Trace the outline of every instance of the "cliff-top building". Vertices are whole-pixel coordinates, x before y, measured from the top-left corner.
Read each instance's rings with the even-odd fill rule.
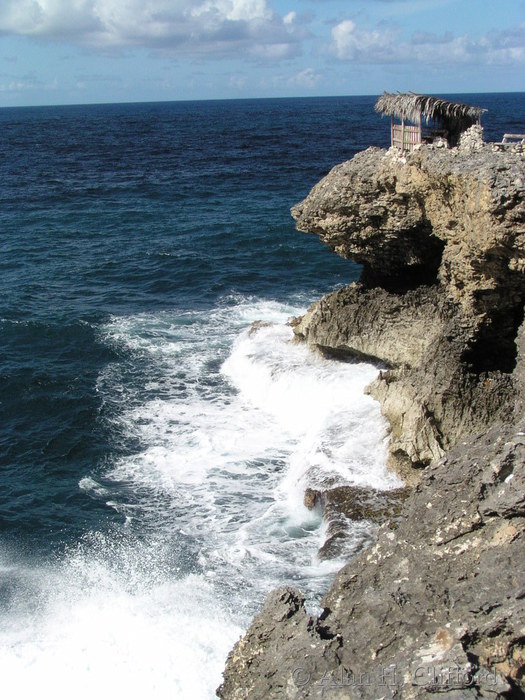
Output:
[[[391,145],[399,148],[403,151],[410,151],[420,144],[433,142],[437,138],[445,139],[450,147],[457,145],[460,134],[475,124],[481,124],[481,115],[488,110],[478,107],[449,101],[439,98],[413,93],[399,93],[395,94],[384,92],[377,100],[375,108],[382,116],[389,115],[391,119]],[[402,123],[394,123],[394,118],[398,118]]]

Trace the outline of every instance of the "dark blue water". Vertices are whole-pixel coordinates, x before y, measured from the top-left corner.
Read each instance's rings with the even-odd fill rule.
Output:
[[[21,535],[24,541],[45,548],[74,536],[100,519],[115,517],[74,488],[85,470],[115,450],[105,433],[100,398],[95,391],[96,379],[106,364],[119,361],[118,353],[97,341],[97,327],[110,316],[173,308],[206,310],[233,293],[286,300],[299,293],[312,296],[352,277],[351,267],[321,248],[315,240],[296,234],[288,211],[335,162],[347,158],[370,142],[384,143],[387,127],[379,120],[370,120],[372,99],[350,99],[147,104],[3,110],[0,114],[3,135],[0,198],[3,221],[0,312],[2,339],[0,442],[4,467],[0,489],[1,527],[6,536]],[[356,128],[363,120],[376,122],[370,130]]]
[[[0,574],[0,604],[5,603],[14,637],[17,619],[27,620],[35,600],[45,599],[50,620],[49,596],[27,581],[27,573],[63,585],[65,567],[82,568],[87,560],[111,567],[111,557],[133,577],[140,570],[141,591],[152,589],[140,554],[122,564],[122,550],[108,550],[108,540],[132,539],[136,553],[152,544],[152,532],[163,527],[162,550],[154,565],[171,581],[175,572],[201,572],[206,527],[190,534],[177,527],[189,517],[177,498],[191,499],[201,443],[193,449],[191,477],[181,479],[176,499],[164,482],[175,477],[165,466],[168,455],[190,449],[185,425],[197,425],[208,441],[222,428],[219,414],[203,427],[201,407],[189,416],[171,413],[173,406],[230,405],[237,385],[228,384],[221,369],[242,329],[261,313],[280,319],[302,310],[324,292],[357,278],[359,268],[324,249],[316,238],[295,232],[289,211],[331,167],[370,145],[389,146],[390,126],[373,112],[373,97],[328,98],[143,104],[1,109],[0,208],[2,217],[0,323],[0,553],[6,572]],[[504,131],[524,131],[525,98],[524,94],[462,96],[463,100],[490,109],[484,120],[486,140],[500,140]],[[242,497],[257,501],[252,479],[268,480],[286,464],[285,447],[261,458],[262,469],[253,455],[241,458],[258,473],[242,484]],[[26,654],[28,666],[48,652],[40,626],[41,645]],[[225,533],[243,519],[232,509]],[[235,412],[239,441],[245,433],[240,413]],[[197,504],[197,516],[204,525],[210,512]],[[172,430],[177,437],[166,447],[165,436]],[[157,476],[144,476],[154,462]],[[0,662],[12,664],[12,657],[0,655]],[[279,341],[270,339],[264,355]],[[85,571],[77,586],[87,586]]]

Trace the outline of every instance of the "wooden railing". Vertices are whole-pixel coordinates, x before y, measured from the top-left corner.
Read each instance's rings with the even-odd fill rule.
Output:
[[[510,147],[514,147],[519,150],[523,150],[523,147],[525,147],[525,134],[505,133],[501,142],[497,142],[492,145],[498,150],[505,150]]]
[[[400,148],[403,151],[412,151],[417,145],[421,144],[421,127],[409,125],[402,123],[404,124],[392,124],[391,139],[392,146]]]
[[[520,144],[525,146],[525,134],[506,133],[503,137],[502,144],[522,143]]]

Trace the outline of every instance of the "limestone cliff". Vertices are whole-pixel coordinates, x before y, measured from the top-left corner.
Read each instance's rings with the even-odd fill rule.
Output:
[[[380,359],[390,367],[369,390],[380,402],[392,428],[391,451],[397,458],[424,465],[442,456],[462,435],[473,434],[496,419],[509,419],[509,395],[513,388],[511,375],[516,359],[515,335],[523,318],[525,241],[524,171],[522,154],[493,152],[488,146],[473,153],[425,148],[402,160],[395,152],[370,149],[332,170],[292,212],[300,230],[314,232],[336,252],[363,264],[361,282],[323,298],[296,324],[295,333],[311,344],[333,351]]]
[[[324,611],[318,618],[307,613],[299,591],[287,588],[275,592],[230,655],[219,694],[223,699],[244,698],[419,698],[440,695],[447,698],[525,698],[525,422],[523,418],[525,395],[525,254],[524,155],[494,151],[489,145],[470,151],[423,148],[402,159],[397,152],[371,148],[332,170],[292,212],[299,229],[315,233],[336,252],[363,264],[361,281],[324,297],[293,323],[296,337],[331,355],[369,357],[385,366],[369,389],[390,421],[392,462],[409,474],[417,466],[421,478],[394,520],[382,526],[375,544],[345,565],[323,601]]]

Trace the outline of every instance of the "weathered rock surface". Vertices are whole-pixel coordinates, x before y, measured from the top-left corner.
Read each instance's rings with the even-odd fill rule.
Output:
[[[521,279],[508,271],[523,272],[524,234],[524,213],[523,195],[525,180],[522,154],[495,153],[488,146],[474,153],[424,148],[400,159],[395,150],[369,149],[333,169],[292,212],[299,230],[315,233],[336,252],[365,265],[363,280],[379,281],[383,287],[402,290],[438,279],[447,286],[450,297],[468,308],[480,309],[496,283],[504,278],[514,293],[512,297],[521,299]]]
[[[523,154],[493,152],[488,145],[474,152],[423,148],[403,160],[394,152],[371,148],[332,170],[292,212],[300,230],[316,232],[333,250],[364,265],[360,283],[327,295],[294,324],[297,337],[325,350],[383,361],[391,370],[369,388],[373,396],[379,400],[392,428],[390,450],[397,461],[425,465],[443,455],[461,436],[474,434],[495,420],[509,420],[513,383],[510,377],[516,361],[515,335],[523,317],[525,294],[525,174]]]
[[[305,611],[301,594],[291,589],[278,590],[268,599],[266,606],[228,658],[224,683],[219,692],[221,698],[279,699],[284,698],[421,698],[438,693],[447,698],[519,697],[525,662],[525,434],[523,426],[495,425],[486,435],[457,446],[444,458],[424,470],[421,481],[406,502],[397,528],[382,527],[375,545],[361,553],[340,572],[323,602],[325,612],[317,619]]]
[[[328,488],[323,490],[307,488],[304,497],[304,503],[307,508],[321,510],[325,521],[328,525],[325,542],[318,552],[319,559],[332,559],[345,554],[345,541],[351,528],[350,524],[359,521],[366,521],[377,525],[389,521],[394,524],[400,516],[402,505],[409,492],[408,487],[381,491],[367,487],[345,485]],[[362,543],[363,547],[370,538],[365,538]]]
[[[337,698],[465,698],[525,698],[525,326],[522,322],[525,297],[525,176],[523,155],[479,146],[453,150],[425,148],[406,157],[372,148],[333,170],[293,212],[300,229],[314,232],[335,251],[364,265],[360,282],[326,296],[292,324],[297,338],[326,353],[370,358],[384,366],[368,390],[379,400],[391,426],[390,448],[394,463],[420,475],[419,484],[380,529],[376,541],[342,568],[322,603],[324,610],[318,618],[305,611],[302,594],[289,588],[276,591],[228,658],[220,698]],[[318,505],[348,517],[360,518],[368,508],[363,495],[326,492],[306,494],[311,507]]]

